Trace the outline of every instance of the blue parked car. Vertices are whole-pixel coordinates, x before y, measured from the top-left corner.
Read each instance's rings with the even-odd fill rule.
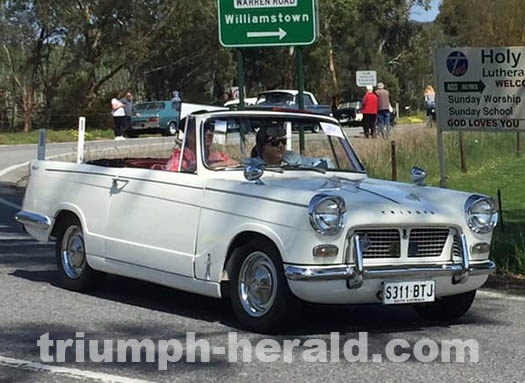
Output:
[[[179,129],[180,115],[180,103],[168,101],[152,101],[135,105],[131,119],[131,131],[126,132],[126,136],[137,136],[141,133],[161,133],[165,136],[175,135]]]

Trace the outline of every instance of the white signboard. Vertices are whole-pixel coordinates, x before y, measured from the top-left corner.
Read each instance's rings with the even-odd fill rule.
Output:
[[[438,120],[442,130],[514,131],[525,130],[525,47],[491,47],[487,48],[437,48],[435,68],[437,79],[437,106]]]
[[[357,86],[361,87],[372,86],[376,86],[377,82],[377,76],[376,71],[356,71],[356,82]]]
[[[320,125],[326,135],[340,137],[340,138],[344,138],[344,136],[340,126],[328,123],[321,122]]]

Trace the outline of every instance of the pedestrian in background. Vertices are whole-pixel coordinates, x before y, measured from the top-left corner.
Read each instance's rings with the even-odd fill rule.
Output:
[[[333,116],[337,116],[336,115],[338,111],[338,106],[340,102],[340,96],[341,95],[337,94],[333,96],[332,95],[331,107],[331,111]]]
[[[361,110],[363,114],[363,128],[365,137],[368,138],[371,136],[372,138],[376,138],[376,126],[375,128],[377,113],[378,115],[378,99],[377,95],[373,91],[373,86],[367,86],[365,95],[362,101],[362,106]]]
[[[426,127],[427,127],[431,128],[432,126],[433,119],[435,116],[435,92],[432,86],[428,84],[424,91],[424,97],[426,105]]]
[[[124,139],[123,134],[124,129],[126,121],[126,117],[124,108],[124,104],[119,100],[123,95],[120,93],[115,95],[115,97],[111,101],[112,114],[114,122],[114,128],[115,140],[120,140]]]
[[[173,109],[175,109],[180,115],[181,108],[181,104],[182,100],[181,99],[178,91],[173,91],[172,94],[172,99],[170,100],[172,104]]]
[[[132,99],[133,97],[131,92],[127,91],[124,97],[120,99],[121,103],[124,105],[125,117],[125,122],[124,129],[122,133],[123,136],[126,136],[128,131],[131,130],[131,118],[133,107],[133,103]]]
[[[377,86],[376,94],[378,98],[378,112],[377,116],[378,122],[378,130],[380,135],[384,138],[389,136],[391,131],[390,112],[390,104],[389,91],[385,89],[384,85],[381,81]],[[386,131],[384,130],[386,126]]]

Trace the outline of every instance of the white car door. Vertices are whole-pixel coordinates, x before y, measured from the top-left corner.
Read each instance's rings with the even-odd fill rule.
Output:
[[[131,168],[119,169],[119,177],[115,181],[111,192],[109,217],[107,229],[107,258],[131,265],[135,265],[179,275],[193,277],[193,264],[200,207],[205,186],[196,174],[191,174]]]

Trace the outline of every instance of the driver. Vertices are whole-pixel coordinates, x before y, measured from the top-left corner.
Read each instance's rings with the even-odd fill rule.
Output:
[[[252,157],[259,157],[266,163],[269,165],[279,165],[283,162],[286,151],[287,138],[285,129],[277,125],[272,125],[274,126],[260,128],[256,136],[256,145],[252,153]]]
[[[287,140],[286,131],[281,125],[273,124],[271,126],[259,128],[256,137],[256,145],[252,151],[251,156],[260,159],[268,165],[309,166],[323,168],[335,168],[329,158],[316,158],[303,156],[294,151],[286,151]]]

